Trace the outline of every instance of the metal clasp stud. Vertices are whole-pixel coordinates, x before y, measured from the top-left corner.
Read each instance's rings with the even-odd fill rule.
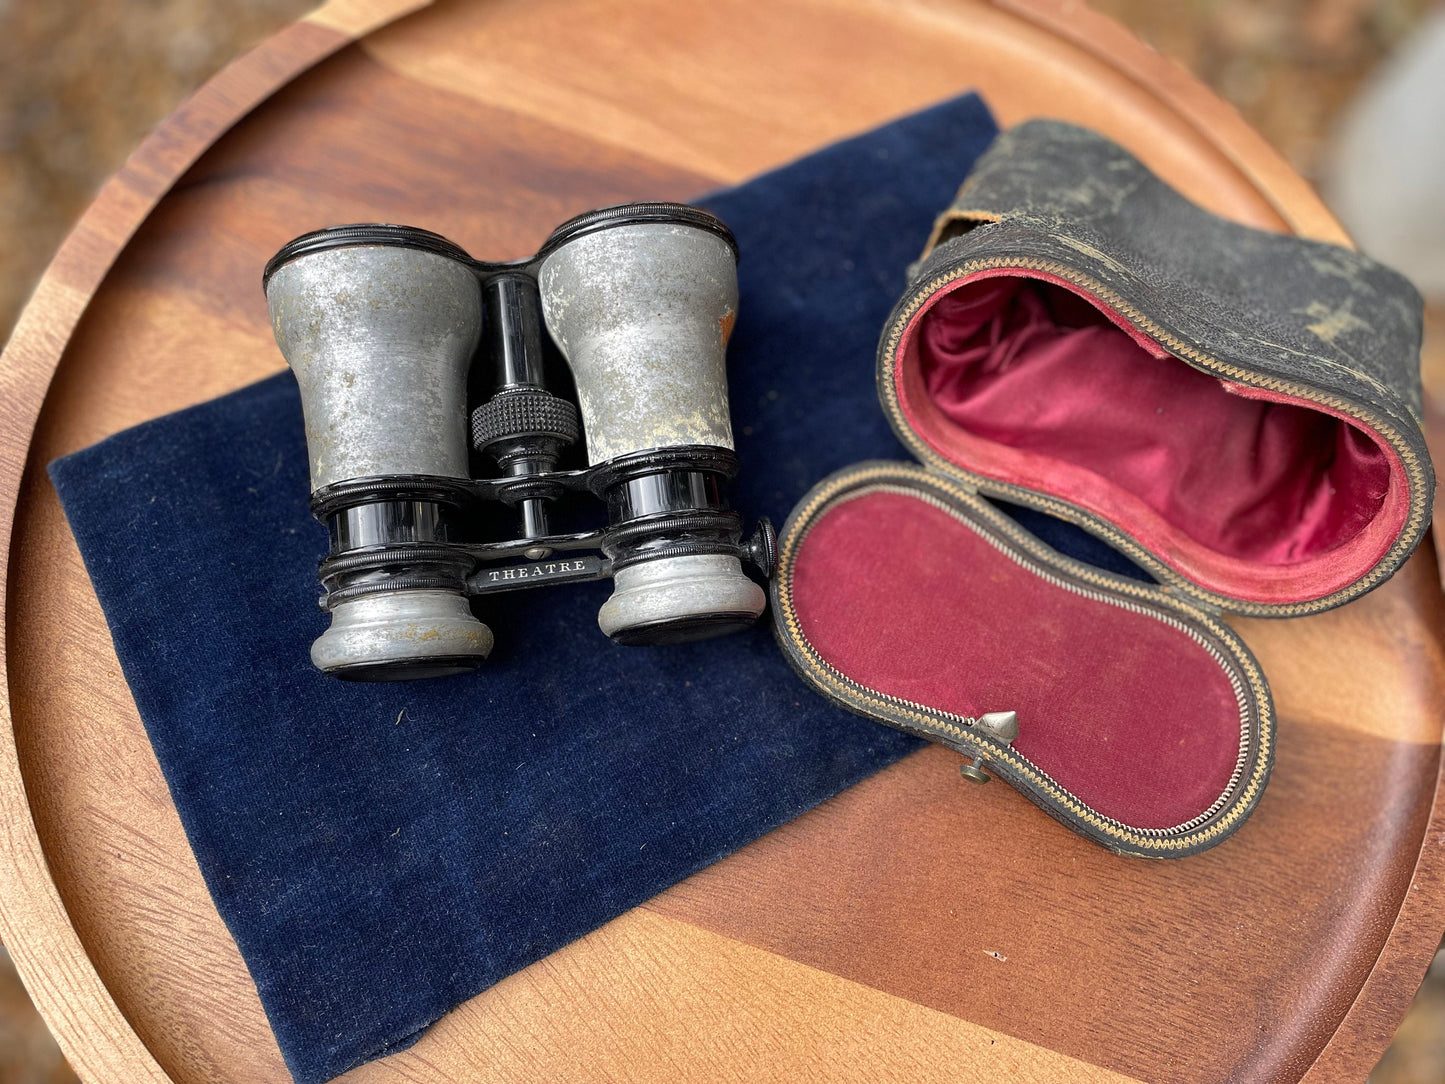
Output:
[[[1019,733],[1018,717],[1015,711],[985,713],[974,721],[972,728],[982,736],[1007,747],[1016,739]],[[982,769],[987,757],[983,754],[974,755],[973,764],[965,763],[960,765],[960,773],[965,779],[978,784],[990,782],[991,776]]]

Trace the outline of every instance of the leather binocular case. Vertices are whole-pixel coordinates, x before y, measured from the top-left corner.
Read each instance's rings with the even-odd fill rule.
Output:
[[[1352,250],[1232,224],[1186,201],[1119,145],[1062,122],[1033,121],[1000,135],[942,215],[881,335],[876,369],[881,406],[915,463],[862,463],[823,480],[796,508],[781,532],[773,611],[785,652],[806,681],[838,704],[966,753],[966,778],[1002,777],[1071,828],[1120,853],[1175,858],[1215,845],[1237,829],[1260,799],[1272,765],[1276,725],[1266,676],[1222,614],[1291,618],[1342,604],[1384,582],[1416,548],[1429,522],[1434,480],[1421,428],[1421,298],[1401,276]],[[1018,713],[1004,730],[989,721],[1002,707]]]
[[[276,340],[300,387],[309,456],[312,512],[329,531],[330,551],[318,568],[331,625],[312,645],[311,658],[321,671],[352,680],[395,680],[452,674],[477,668],[492,649],[493,634],[471,611],[472,596],[611,577],[614,590],[598,614],[601,631],[623,645],[699,640],[751,626],[766,605],[765,591],[744,572],[745,560],[767,579],[776,553],[772,527],[764,519],[746,542],[742,517],[728,505],[729,484],[738,471],[729,411],[724,355],[737,308],[736,242],[722,221],[694,207],[646,202],[589,212],[560,225],[533,258],[507,263],[482,263],[442,236],[410,227],[378,224],[341,226],[306,234],[285,245],[266,266],[263,281]],[[606,526],[559,533],[550,522],[570,494],[587,494],[606,507]],[[512,508],[516,537],[486,541],[487,509]],[[574,460],[585,437],[585,466]]]

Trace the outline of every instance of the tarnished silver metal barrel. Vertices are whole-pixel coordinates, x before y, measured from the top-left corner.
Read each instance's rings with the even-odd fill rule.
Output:
[[[266,296],[276,339],[300,386],[313,491],[344,480],[392,475],[423,475],[468,478],[467,371],[481,331],[481,299],[476,277],[466,265],[444,255],[400,246],[372,245],[327,249],[295,258],[276,269],[267,280]]]
[[[736,259],[730,245],[717,234],[693,227],[661,223],[643,223],[602,229],[569,242],[543,260],[538,274],[545,325],[571,367],[576,383],[590,463],[597,465],[640,450],[685,445],[708,445],[734,449],[727,392],[725,349],[738,306]]]
[[[361,479],[380,479],[395,487],[413,478],[468,480],[467,371],[481,332],[481,296],[476,276],[460,249],[453,253],[421,231],[382,226],[337,228],[291,242],[270,264],[264,285],[276,340],[300,386],[313,494],[322,494]],[[388,583],[400,590],[355,592],[332,605],[332,625],[312,646],[312,659],[321,670],[361,679],[407,676],[408,663],[442,662],[429,673],[471,668],[489,653],[492,633],[470,613],[465,596],[416,578]],[[371,504],[386,506],[382,491]],[[417,541],[444,543],[445,536]]]
[[[681,221],[622,221],[614,225],[600,218],[544,256],[538,272],[545,325],[572,370],[577,387],[590,463],[595,466],[653,450],[695,446],[734,450],[724,356],[738,303],[735,251],[729,235]],[[765,592],[744,574],[738,557],[708,553],[662,556],[617,568],[614,593],[599,613],[599,627],[612,638],[627,640],[634,630],[649,628],[691,629],[694,635],[713,635],[757,618],[765,606]]]

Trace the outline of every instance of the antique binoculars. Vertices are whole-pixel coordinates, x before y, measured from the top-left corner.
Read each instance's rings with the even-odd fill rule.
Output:
[[[728,407],[724,356],[737,305],[736,242],[724,223],[695,207],[642,202],[590,212],[562,224],[530,260],[483,263],[436,233],[396,225],[349,225],[308,233],[286,244],[267,265],[263,280],[275,337],[300,386],[309,456],[312,512],[328,529],[331,549],[318,568],[331,626],[312,644],[311,661],[324,672],[352,680],[400,680],[463,672],[478,667],[492,648],[493,634],[471,611],[470,596],[611,576],[614,589],[597,617],[602,631],[621,644],[657,644],[708,638],[751,625],[764,609],[766,593],[743,570],[744,559],[769,577],[777,547],[766,519],[748,540],[726,494],[738,468]],[[548,525],[554,502],[576,492],[605,502],[607,526],[560,534]],[[517,538],[486,541],[478,524],[496,520],[497,501],[516,510]],[[563,469],[570,445],[585,435],[586,465]],[[544,344],[544,327],[571,377]]]

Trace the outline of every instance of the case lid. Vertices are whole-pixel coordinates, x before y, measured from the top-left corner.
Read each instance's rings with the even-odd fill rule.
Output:
[[[938,225],[922,262],[883,330],[877,363],[880,397],[894,431],[922,462],[986,492],[1078,523],[1118,548],[1169,587],[1207,606],[1259,615],[1296,616],[1340,604],[1382,583],[1411,553],[1428,526],[1434,479],[1421,430],[1418,361],[1422,304],[1403,277],[1351,250],[1238,226],[1192,205],[1111,140],[1060,122],[1034,121],[1003,134],[983,157]]]
[[[980,783],[997,774],[1072,829],[1117,852],[1135,856],[1182,857],[1218,844],[1240,826],[1261,798],[1272,764],[1275,726],[1269,691],[1255,658],[1227,625],[1156,585],[1093,567],[1047,546],[990,502],[936,471],[905,463],[863,462],[824,479],[798,504],[783,528],[772,592],[774,622],[785,654],[806,682],[840,706],[955,749],[972,759],[960,767],[964,778]]]

